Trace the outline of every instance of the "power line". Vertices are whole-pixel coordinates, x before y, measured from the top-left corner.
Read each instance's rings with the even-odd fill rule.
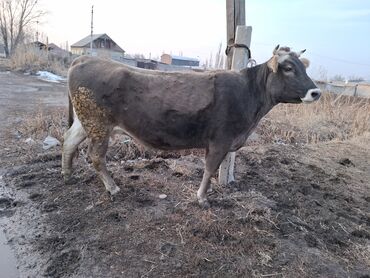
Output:
[[[351,61],[338,58],[335,58],[319,54],[315,53],[310,51],[310,54],[323,58],[329,59],[331,60],[340,62],[350,64],[364,66],[370,67],[370,64],[363,63]]]

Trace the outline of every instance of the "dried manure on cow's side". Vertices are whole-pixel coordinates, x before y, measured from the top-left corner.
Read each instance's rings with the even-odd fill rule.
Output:
[[[64,134],[62,169],[66,181],[71,176],[72,159],[78,145],[86,138],[90,139],[90,154],[95,170],[108,191],[112,194],[118,193],[119,189],[108,172],[105,160],[110,135],[113,130],[119,128],[134,139],[147,146],[167,150],[175,150],[195,148],[206,150],[204,174],[197,195],[199,203],[203,206],[208,206],[206,193],[209,188],[211,178],[228,152],[236,150],[243,146],[246,140],[263,116],[279,103],[307,103],[315,101],[320,98],[320,91],[306,73],[306,67],[309,63],[307,59],[301,59],[300,55],[305,51],[294,52],[288,47],[276,47],[273,52],[273,56],[265,63],[236,72],[232,71],[219,71],[198,73],[194,72],[165,72],[137,69],[111,61],[90,57],[79,57],[73,63],[68,74],[69,94],[74,112],[73,126]]]

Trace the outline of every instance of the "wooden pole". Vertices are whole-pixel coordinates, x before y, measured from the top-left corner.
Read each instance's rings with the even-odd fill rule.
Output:
[[[91,27],[90,42],[90,56],[93,56],[93,11],[94,7],[92,4],[91,13]]]
[[[245,0],[226,0],[227,8],[227,42],[228,46],[227,61],[227,65],[228,69],[236,70],[238,71],[247,67],[250,54],[247,48],[235,48],[231,46],[234,44],[245,45],[250,47],[252,28],[249,26],[245,26]],[[234,177],[235,152],[229,152],[226,156],[219,169],[219,184],[225,185],[235,180]]]
[[[238,25],[245,25],[245,0],[226,0],[226,6],[227,28],[227,46],[233,45],[235,43],[235,39],[236,29]],[[230,50],[227,55],[227,68],[231,70],[233,52],[234,48],[230,48]]]

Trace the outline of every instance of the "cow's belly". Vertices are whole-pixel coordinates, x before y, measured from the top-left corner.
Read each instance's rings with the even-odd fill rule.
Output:
[[[158,149],[167,150],[175,150],[195,148],[205,148],[207,143],[204,135],[202,131],[195,128],[193,129],[190,128],[181,130],[176,129],[169,126],[161,126],[146,125],[148,126],[143,125],[139,128],[133,129],[126,125],[122,124],[121,123],[120,127],[126,134],[138,141],[144,145],[154,148]]]
[[[121,111],[120,115],[115,120],[117,125],[123,129],[131,136],[148,146],[155,148],[168,150],[197,148],[205,148],[207,141],[208,116],[204,113],[192,114],[186,114],[171,110],[164,110],[146,111],[143,109],[132,109],[129,111]]]

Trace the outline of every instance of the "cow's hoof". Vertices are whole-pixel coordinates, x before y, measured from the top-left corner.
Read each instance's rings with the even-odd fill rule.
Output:
[[[60,173],[62,174],[63,178],[65,184],[69,184],[71,181],[71,172],[62,171],[64,172]]]
[[[210,204],[207,199],[202,199],[204,200],[198,200],[199,204],[202,209],[208,209],[210,208]]]
[[[108,191],[112,196],[116,194],[120,191],[120,188],[118,186],[114,186],[116,187],[113,187],[109,189],[108,190]]]
[[[65,185],[71,185],[76,184],[78,180],[74,177],[71,176],[66,179],[65,177],[64,181]]]

